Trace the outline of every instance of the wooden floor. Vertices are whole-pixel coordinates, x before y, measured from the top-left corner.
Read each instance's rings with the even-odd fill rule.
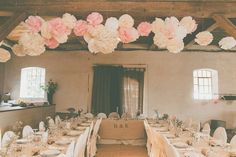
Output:
[[[96,157],[148,157],[146,147],[144,146],[139,146],[121,145],[98,145],[98,151]]]

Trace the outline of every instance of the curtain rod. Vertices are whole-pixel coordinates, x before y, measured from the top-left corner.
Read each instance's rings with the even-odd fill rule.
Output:
[[[110,66],[108,65],[113,66],[124,66],[122,67],[131,66],[142,66],[146,68],[147,66],[147,64],[93,64],[93,66]]]

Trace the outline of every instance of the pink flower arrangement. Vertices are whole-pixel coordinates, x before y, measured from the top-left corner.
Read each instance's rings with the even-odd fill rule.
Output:
[[[50,49],[54,49],[58,47],[59,46],[59,42],[53,38],[49,39],[45,39],[45,42],[48,48],[49,47]]]
[[[138,32],[140,36],[148,36],[150,33],[152,29],[152,25],[150,23],[146,22],[143,22],[139,24],[137,28]]]
[[[120,27],[119,30],[119,36],[120,40],[124,43],[129,43],[134,41],[138,39],[139,36],[137,31],[136,29],[132,27],[130,28]]]
[[[88,29],[88,25],[86,21],[82,20],[78,20],[76,23],[75,27],[74,28],[74,34],[77,36],[82,36],[86,33]]]
[[[87,16],[87,22],[92,25],[95,26],[101,24],[103,21],[103,17],[100,13],[94,12],[93,12]]]
[[[27,20],[25,22],[28,27],[31,31],[36,33],[39,32],[44,21],[41,17],[37,16],[29,16]]]

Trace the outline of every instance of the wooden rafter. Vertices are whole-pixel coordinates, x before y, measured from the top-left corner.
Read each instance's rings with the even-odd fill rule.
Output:
[[[0,28],[0,41],[4,40],[9,33],[21,22],[27,18],[27,13],[25,12],[15,12],[17,13],[13,13],[15,14],[9,18]]]
[[[189,43],[185,45],[185,49],[189,48],[190,47],[195,43],[194,38],[195,40],[195,35],[200,32],[203,31],[207,31],[211,32],[217,28],[219,26],[215,23],[212,24],[205,29],[204,29],[200,31],[198,31],[192,35],[192,39]]]
[[[225,30],[225,32],[229,34],[229,35],[234,37],[235,39],[236,37],[236,26],[227,18],[223,15],[217,14],[216,14],[212,16],[216,22],[219,27]]]
[[[66,12],[72,13],[76,15],[80,15],[84,16],[88,15],[91,11],[97,11],[105,15],[107,14],[113,16],[119,16],[120,14],[127,13],[134,16],[135,15],[150,17],[161,16],[159,17],[170,16],[182,17],[187,15],[190,16],[203,18],[207,18],[216,13],[221,13],[229,17],[236,17],[236,1],[216,1],[212,2],[206,1],[177,1],[175,0],[171,1],[155,0],[150,0],[140,1],[142,0],[135,1],[131,0],[123,1],[97,0],[82,0],[78,1],[70,0],[57,1],[53,0],[42,0],[38,1],[32,0],[21,0],[16,3],[10,3],[7,1],[0,2],[0,10],[12,11],[21,10],[26,10],[30,14],[37,14],[41,16],[46,15],[61,15]],[[15,1],[11,0],[9,1]]]

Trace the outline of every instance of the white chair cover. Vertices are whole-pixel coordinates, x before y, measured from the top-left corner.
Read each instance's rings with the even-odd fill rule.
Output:
[[[88,137],[90,129],[91,128],[87,127],[84,133],[81,135],[80,136],[77,141],[75,148],[74,155],[74,157],[85,157],[85,150]]]
[[[236,135],[234,135],[230,142],[230,144],[231,148],[236,149]]]
[[[32,126],[26,125],[23,129],[22,136],[23,138],[27,138],[29,136],[34,134],[34,132],[32,128],[30,127]]]
[[[6,147],[8,143],[8,142],[12,140],[12,138],[16,137],[16,134],[12,131],[9,131],[5,132],[2,138],[2,147]]]
[[[94,117],[95,116],[91,113],[87,113],[86,112],[85,117],[89,119],[93,119]]]
[[[90,126],[89,131],[87,142],[87,148],[86,153],[86,157],[89,157],[91,153],[90,151],[91,149],[91,136],[94,126],[94,122],[92,122]]]
[[[99,113],[97,116],[97,118],[105,118],[106,120],[107,116],[105,113]]]
[[[199,132],[201,127],[200,122],[198,121],[192,121],[191,127],[194,131]]]
[[[180,156],[178,152],[172,145],[169,144],[165,146],[165,149],[166,157],[180,157]]]
[[[82,134],[81,134],[77,140],[75,147],[74,153],[74,157],[84,157],[84,154],[82,154],[83,152],[83,144],[84,136],[86,135]]]
[[[209,135],[210,135],[211,128],[210,127],[209,123],[205,123],[207,124],[204,124],[202,131],[202,133]]]
[[[220,140],[224,143],[227,143],[227,134],[225,128],[221,127],[218,127],[215,131],[213,135],[213,139],[214,138],[218,140]]]
[[[141,120],[147,119],[146,118],[144,114],[140,114],[137,118]]]
[[[72,141],[68,147],[66,153],[66,157],[74,157],[75,141]]]
[[[49,128],[51,128],[55,127],[55,123],[53,119],[51,117],[48,121]]]
[[[58,115],[56,116],[55,117],[55,124],[58,125],[61,123],[61,119],[59,115]]]
[[[190,128],[192,125],[192,120],[193,119],[190,118],[186,119],[183,123],[183,127],[186,128]]]
[[[93,132],[91,139],[91,144],[90,153],[90,157],[94,157],[96,154],[97,149],[96,145],[98,134],[98,133],[102,119],[98,119],[95,124]]]
[[[109,114],[108,118],[115,119],[119,119],[120,117],[118,113],[117,112],[113,112]]]
[[[123,119],[131,119],[132,117],[130,113],[123,113],[121,117]]]
[[[45,124],[42,120],[39,124],[39,130],[40,132],[44,132],[46,129],[45,128]]]

